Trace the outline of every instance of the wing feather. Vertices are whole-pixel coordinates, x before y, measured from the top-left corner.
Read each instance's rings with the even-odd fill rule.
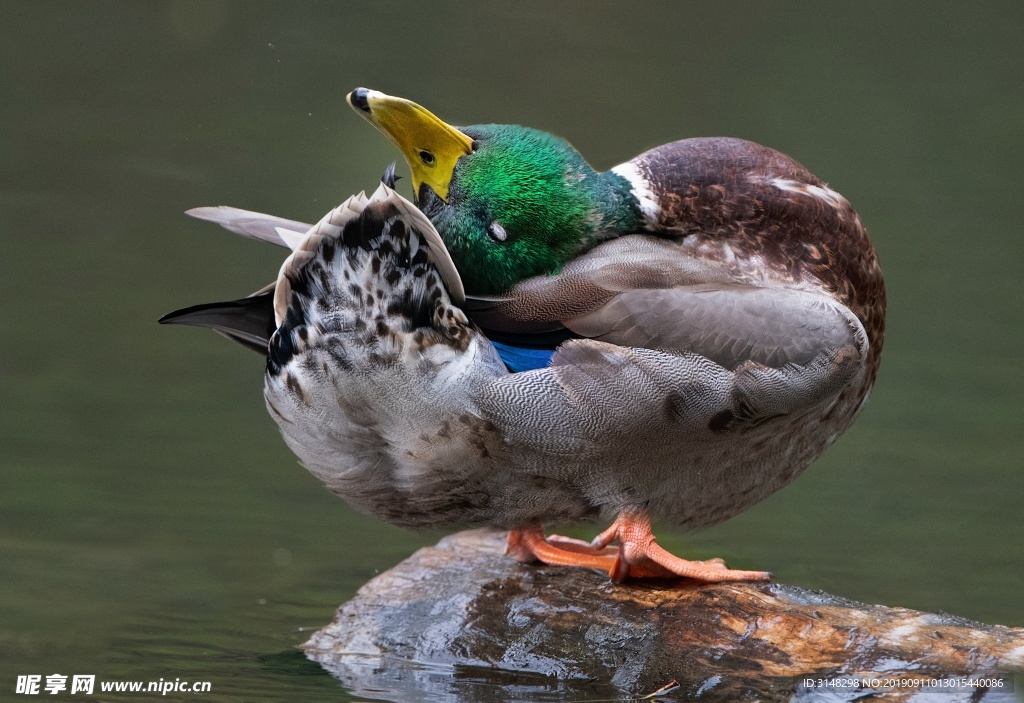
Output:
[[[720,261],[693,256],[679,241],[632,234],[603,244],[566,265],[557,275],[537,277],[522,282],[505,295],[467,299],[467,313],[487,332],[527,335],[565,331],[574,335],[626,347],[697,353],[730,370],[750,361],[774,367],[807,363],[824,351],[867,343],[862,326],[850,310],[818,289],[783,287],[774,281],[740,282],[725,257]]]

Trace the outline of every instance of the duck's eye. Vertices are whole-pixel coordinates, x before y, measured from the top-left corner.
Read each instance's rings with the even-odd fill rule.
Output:
[[[487,227],[487,231],[491,238],[500,242],[504,242],[507,238],[507,233],[503,226],[497,222],[493,222]]]
[[[424,164],[429,165],[433,165],[435,161],[434,155],[430,152],[426,150],[420,150],[419,155]]]

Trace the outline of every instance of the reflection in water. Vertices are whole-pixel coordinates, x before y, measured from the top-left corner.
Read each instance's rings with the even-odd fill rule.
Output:
[[[527,675],[490,668],[429,666],[403,660],[391,660],[355,655],[335,661],[328,670],[353,694],[376,700],[393,701],[397,703],[446,703],[450,702],[511,703],[543,703],[547,701],[591,701],[596,700],[621,701],[629,695],[616,687],[588,680],[562,680],[536,675]]]

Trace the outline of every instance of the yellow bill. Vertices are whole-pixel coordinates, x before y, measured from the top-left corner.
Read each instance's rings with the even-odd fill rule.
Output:
[[[402,152],[411,170],[414,192],[418,195],[421,184],[425,183],[443,200],[447,202],[451,178],[458,159],[473,152],[473,139],[441,120],[424,108],[410,101],[363,88],[358,88],[347,95],[347,103],[394,142]]]

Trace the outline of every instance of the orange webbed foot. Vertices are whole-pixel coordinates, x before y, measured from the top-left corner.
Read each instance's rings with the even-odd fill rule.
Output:
[[[510,530],[505,553],[522,562],[539,561],[551,565],[574,566],[605,571],[613,581],[620,582],[628,578],[671,578],[680,576],[706,582],[741,581],[766,581],[771,579],[770,572],[730,570],[722,559],[716,558],[703,561],[689,561],[673,555],[657,545],[651,530],[649,517],[643,513],[624,511],[611,526],[600,534],[590,543],[577,539],[556,535],[546,536],[540,526]],[[619,541],[619,548],[609,546],[614,541]]]
[[[617,560],[609,572],[612,581],[619,582],[627,578],[640,578],[680,576],[706,582],[741,581],[769,581],[773,577],[769,572],[737,570],[729,569],[722,559],[716,558],[703,561],[689,561],[673,555],[656,544],[651,528],[649,516],[641,512],[623,511],[611,526],[596,537],[591,544],[594,549],[603,549],[616,540],[620,545]]]
[[[546,538],[542,528],[537,526],[509,531],[506,547],[506,554],[522,562],[538,561],[552,565],[574,566],[597,569],[608,572],[613,568],[618,558],[618,550],[614,548],[595,547],[585,541],[554,535]]]

